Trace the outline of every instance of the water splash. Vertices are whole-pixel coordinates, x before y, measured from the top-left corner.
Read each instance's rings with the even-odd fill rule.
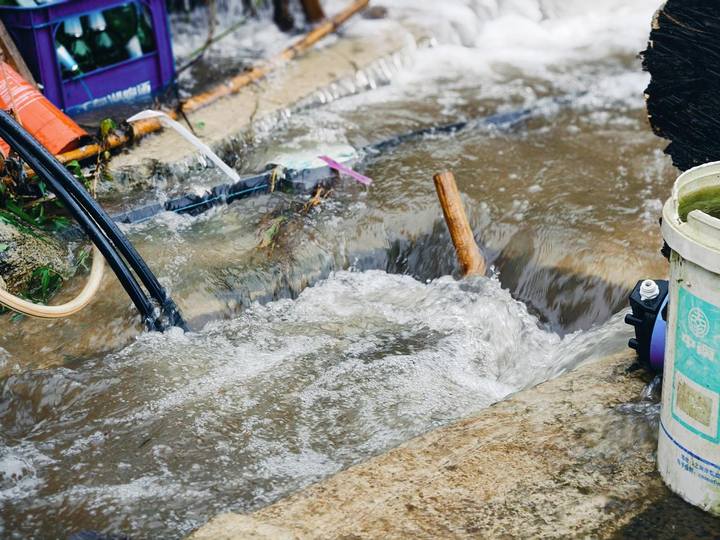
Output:
[[[17,358],[33,335],[49,349],[72,350],[67,367],[12,373],[0,385],[0,533],[61,538],[74,530],[91,529],[149,537],[179,537],[218,512],[256,508],[429,429],[481,409],[515,391],[561,373],[585,359],[622,349],[629,336],[620,315],[597,327],[616,307],[634,273],[660,269],[647,233],[641,245],[617,224],[623,222],[648,233],[652,207],[624,194],[640,192],[643,200],[660,199],[668,173],[639,119],[643,81],[633,74],[632,52],[642,49],[654,2],[562,2],[558,0],[455,0],[439,3],[387,0],[392,15],[434,30],[437,47],[415,49],[408,61],[390,58],[313,98],[331,105],[320,111],[286,110],[283,136],[266,137],[256,159],[320,142],[351,142],[356,148],[395,133],[536,102],[543,97],[588,91],[569,111],[553,110],[516,133],[487,132],[418,141],[367,164],[377,183],[370,192],[346,186],[318,213],[299,223],[287,252],[257,255],[255,231],[262,215],[287,200],[279,193],[193,219],[169,215],[132,230],[133,240],[150,253],[165,282],[193,310],[227,318],[193,334],[144,335],[112,355],[87,353],[104,349],[110,333],[132,336],[131,314],[121,290],[103,296],[93,312],[64,326],[26,326],[6,329],[3,343]],[[439,165],[457,170],[471,218],[506,287],[535,306],[531,312],[495,280],[431,279],[454,270],[453,257],[429,178]],[[597,451],[630,451],[630,441],[643,440],[645,450],[653,447],[653,405],[646,401],[617,408],[602,435]],[[554,328],[595,327],[562,338],[533,316],[540,311]],[[349,265],[411,273],[422,280],[376,270],[327,273]],[[251,301],[298,294],[298,298],[260,305]],[[375,23],[365,20],[347,32],[371,32]],[[68,347],[86,339],[80,353]],[[96,329],[99,318],[109,327]]]
[[[539,328],[537,320],[494,281],[483,278],[458,282],[446,277],[425,284],[408,277],[372,272],[339,272],[315,287],[305,290],[296,301],[287,300],[254,306],[236,320],[214,323],[197,334],[142,335],[135,344],[113,355],[87,363],[75,371],[63,369],[29,372],[10,377],[3,382],[0,415],[5,453],[0,459],[4,522],[13,530],[42,534],[82,527],[168,537],[186,533],[189,527],[224,509],[252,509],[426,430],[483,408],[513,392],[562,372],[626,336],[616,325],[562,339]]]

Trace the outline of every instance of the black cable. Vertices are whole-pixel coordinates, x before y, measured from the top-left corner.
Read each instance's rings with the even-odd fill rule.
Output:
[[[52,157],[49,163],[43,157],[49,155],[41,145],[34,139],[5,111],[0,110],[0,135],[40,177],[46,181],[50,189],[65,205],[106,259],[140,313],[149,330],[163,330],[165,326],[158,318],[154,305],[147,297],[127,265],[117,252],[117,246],[100,226],[89,214],[86,207],[69,193],[68,187],[82,193],[84,189],[70,172]],[[129,243],[114,223],[112,228],[128,245]],[[179,312],[176,317],[169,317],[169,324],[176,324],[178,317],[183,325]],[[47,167],[55,163],[58,167]]]
[[[15,150],[30,164],[27,157],[32,155],[34,161],[42,163],[46,174],[64,188],[92,218],[136,273],[153,298],[158,302],[162,313],[168,319],[167,323],[171,326],[179,326],[187,331],[187,326],[174,302],[168,295],[139,253],[104,210],[89,194],[76,178],[53,156],[25,130],[7,112],[0,110],[0,126],[3,138],[7,136],[15,140]]]
[[[4,130],[2,114],[0,116],[0,135],[12,148],[18,148],[18,152],[21,156],[35,172],[47,182],[48,187],[65,205],[70,213],[76,220],[98,248],[109,264],[140,313],[146,326],[153,331],[157,329],[154,305],[148,299],[134,276],[127,267],[125,261],[121,259],[107,238],[87,215],[79,205],[45,168],[31,153],[25,152],[18,146],[12,135]]]

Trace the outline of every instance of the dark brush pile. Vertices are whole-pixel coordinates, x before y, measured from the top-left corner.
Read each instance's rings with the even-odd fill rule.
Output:
[[[715,0],[669,0],[658,11],[654,17],[648,47],[642,54],[644,70],[651,74],[651,81],[646,91],[646,103],[649,120],[655,134],[671,141],[665,152],[671,156],[674,164],[678,169],[683,170],[712,161],[720,161],[720,4]]]

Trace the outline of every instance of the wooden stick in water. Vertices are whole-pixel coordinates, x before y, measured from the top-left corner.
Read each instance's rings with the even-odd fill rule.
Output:
[[[448,228],[454,245],[463,276],[478,274],[484,275],[486,271],[486,263],[475,240],[465,212],[453,172],[443,172],[434,175],[433,179]]]

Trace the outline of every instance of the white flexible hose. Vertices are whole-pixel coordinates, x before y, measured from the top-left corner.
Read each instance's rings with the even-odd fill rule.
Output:
[[[92,267],[87,283],[81,292],[71,301],[61,305],[51,306],[36,304],[18,297],[0,288],[0,303],[12,310],[28,316],[49,319],[64,318],[76,313],[88,305],[99,289],[104,271],[104,258],[98,249],[94,245]]]
[[[139,112],[126,120],[130,123],[141,120],[157,119],[163,126],[174,130],[214,163],[219,168],[234,182],[238,182],[240,178],[239,174],[225,163],[212,149],[205,144],[186,128],[178,122],[169,117],[165,112],[150,109]]]

